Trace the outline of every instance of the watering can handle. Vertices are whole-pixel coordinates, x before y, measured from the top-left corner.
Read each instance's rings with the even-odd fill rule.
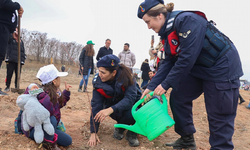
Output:
[[[145,98],[146,98],[147,95],[144,96],[144,97],[137,102],[136,102],[132,108],[131,113],[132,111],[132,114],[136,112],[136,108],[142,103],[143,103]],[[167,103],[165,102],[167,102],[166,98],[164,94],[161,95],[163,101],[162,106],[163,104],[166,108],[164,109],[167,109]],[[148,94],[152,97],[154,92],[155,91],[153,91]]]

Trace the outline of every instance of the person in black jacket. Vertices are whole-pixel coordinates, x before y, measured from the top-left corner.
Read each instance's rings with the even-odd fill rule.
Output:
[[[87,92],[88,79],[92,69],[94,65],[93,61],[93,57],[95,53],[94,48],[93,50],[93,45],[96,45],[91,41],[92,40],[88,41],[86,46],[83,48],[79,58],[79,60],[81,67],[81,71],[82,69],[81,75],[83,75],[83,79],[80,82],[80,83],[79,87],[78,92],[81,92],[82,90],[82,86],[84,83],[84,87],[83,92]]]
[[[24,11],[20,4],[16,2],[12,2],[12,0],[0,0],[0,68],[2,64],[2,62],[5,58],[8,42],[10,36],[11,35],[9,34],[14,32],[17,25],[17,16],[15,11],[18,10],[18,14],[21,18]]]
[[[6,85],[6,87],[4,91],[5,92],[11,91],[10,90],[11,79],[14,71],[15,71],[15,88],[17,88],[17,81],[18,63],[18,28],[16,28],[16,31],[11,35],[9,40],[8,45],[5,62],[6,62],[7,70]],[[25,51],[24,44],[22,40],[23,39],[19,39],[21,40],[20,44],[21,58],[21,67],[24,65],[26,57]],[[21,68],[20,69],[20,75],[21,73]]]
[[[96,57],[97,62],[98,61],[104,56],[109,54],[113,54],[113,50],[110,48],[111,40],[110,39],[106,39],[105,46],[104,46],[100,48]]]
[[[93,96],[91,102],[92,114],[90,117],[90,127],[91,135],[87,145],[94,146],[100,141],[97,134],[99,128],[100,122],[102,122],[109,116],[117,122],[122,124],[133,125],[135,121],[132,115],[131,110],[139,95],[137,91],[137,86],[136,82],[132,78],[130,69],[123,64],[119,64],[120,60],[117,56],[109,54],[103,57],[97,62],[97,66],[100,72],[94,76],[93,83]],[[139,146],[139,142],[137,138],[137,134],[131,131],[127,131],[126,135],[126,139],[129,141],[129,145],[134,147]],[[114,138],[119,140],[123,139],[125,129],[121,128],[115,128],[113,135]]]
[[[142,81],[141,87],[142,87],[148,84],[148,82],[150,79],[148,73],[150,70],[149,64],[148,63],[148,59],[144,59],[146,60],[142,63],[141,68],[142,73],[142,77],[143,83]]]
[[[65,65],[62,65],[61,70],[63,73],[65,70]]]

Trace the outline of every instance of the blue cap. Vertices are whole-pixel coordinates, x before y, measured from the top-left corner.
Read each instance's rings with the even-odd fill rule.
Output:
[[[118,66],[118,65],[120,61],[120,59],[116,56],[112,54],[108,54],[110,55],[106,55],[100,59],[97,63],[97,67],[100,68],[98,67],[110,68]]]
[[[138,13],[137,15],[141,20],[142,18],[147,12],[149,10],[153,7],[159,4],[159,3],[164,4],[164,1],[162,0],[145,0],[145,1],[141,3],[138,9]]]

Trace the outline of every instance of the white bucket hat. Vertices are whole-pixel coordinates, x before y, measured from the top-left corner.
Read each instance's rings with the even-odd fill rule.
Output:
[[[60,77],[67,76],[68,74],[68,72],[59,72],[56,67],[52,64],[49,65],[45,66],[44,66],[40,68],[36,76],[36,77],[40,79],[43,85],[48,83],[52,81],[58,77]]]

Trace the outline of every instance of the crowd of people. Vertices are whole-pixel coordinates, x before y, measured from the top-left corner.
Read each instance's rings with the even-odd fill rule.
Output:
[[[167,143],[164,145],[173,147],[175,149],[187,149],[196,150],[196,144],[194,136],[196,131],[193,121],[192,104],[194,100],[204,93],[205,102],[210,132],[209,141],[212,150],[221,149],[234,149],[232,138],[234,131],[234,123],[236,115],[239,96],[241,101],[240,104],[245,100],[239,95],[240,78],[243,74],[241,63],[238,52],[233,43],[229,38],[216,28],[212,21],[208,21],[204,13],[199,11],[174,11],[174,4],[172,3],[165,5],[163,0],[146,0],[139,5],[137,15],[141,19],[147,24],[148,28],[154,30],[160,37],[160,43],[154,48],[154,39],[151,40],[151,46],[149,50],[150,62],[147,58],[142,63],[141,67],[142,75],[142,83],[138,93],[138,86],[136,81],[132,75],[134,66],[136,62],[136,56],[130,49],[130,44],[125,42],[123,51],[116,56],[110,47],[111,43],[111,39],[106,39],[105,46],[101,47],[96,56],[98,72],[94,77],[92,83],[93,87],[91,104],[90,127],[90,137],[87,145],[94,146],[101,142],[97,134],[99,129],[99,125],[109,116],[118,123],[133,125],[135,121],[131,113],[131,110],[136,101],[146,96],[146,101],[150,100],[149,92],[153,91],[155,95],[160,96],[172,88],[169,101],[175,123],[175,131],[181,137],[172,143]],[[54,65],[48,65],[39,69],[36,76],[42,84],[31,84],[44,90],[36,97],[39,101],[50,113],[50,120],[55,130],[55,134],[51,135],[45,134],[43,144],[46,148],[58,149],[57,144],[63,146],[68,146],[72,144],[72,138],[66,133],[57,128],[61,118],[61,114],[60,110],[70,99],[70,85],[65,83],[65,91],[60,90],[61,77],[66,76],[65,65],[61,67],[62,72],[59,72]],[[16,10],[18,10],[18,15],[22,17],[23,9],[19,3],[8,0],[0,1],[0,67],[4,58],[7,64],[7,78],[6,87],[4,91],[8,92],[10,88],[10,83],[13,71],[17,72],[17,43],[21,42],[21,65],[23,65],[26,57],[24,46],[22,40],[18,41],[17,37]],[[88,84],[89,77],[94,68],[94,58],[95,54],[93,41],[89,40],[83,48],[79,57],[81,80],[79,85],[78,92],[88,92]],[[139,146],[139,141],[135,132],[127,131],[125,137],[131,147]],[[120,140],[124,138],[125,129],[121,128],[114,128],[113,138]],[[26,136],[34,140],[34,128],[31,126],[28,132],[21,129]],[[24,91],[27,94],[32,91],[30,86]],[[17,78],[15,81],[15,88],[17,83]],[[139,92],[142,88],[143,93]]]

